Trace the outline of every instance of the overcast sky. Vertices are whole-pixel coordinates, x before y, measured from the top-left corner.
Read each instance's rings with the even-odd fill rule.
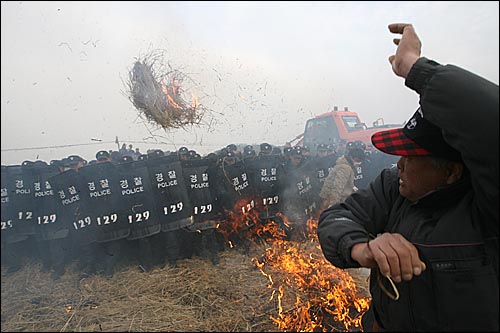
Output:
[[[445,64],[451,63],[472,71],[498,84],[499,78],[499,2],[495,1],[339,2],[47,2],[1,1],[1,164],[17,164],[25,160],[41,159],[47,161],[76,153],[89,160],[101,149],[116,149],[115,137],[144,151],[151,147],[173,150],[185,145],[204,154],[231,143],[269,143],[280,146],[302,132],[307,119],[338,106],[357,111],[363,121],[370,124],[381,116],[388,123],[402,123],[412,115],[418,103],[418,95],[404,86],[403,80],[394,75],[387,59],[396,50],[386,25],[395,22],[412,22],[423,43],[423,55]],[[191,80],[188,86],[212,112],[208,116],[212,125],[166,131],[142,120],[127,96],[125,83],[134,61],[153,50],[164,50],[164,62],[188,75]]]

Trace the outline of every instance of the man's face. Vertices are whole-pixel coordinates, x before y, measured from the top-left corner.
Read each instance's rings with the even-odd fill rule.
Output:
[[[300,165],[302,161],[302,157],[299,155],[293,155],[295,154],[291,155],[291,163],[295,166],[296,166]]]
[[[226,157],[224,160],[225,164],[230,166],[231,165],[235,164],[236,163],[236,159],[233,157]]]
[[[416,201],[428,193],[435,190],[440,186],[445,185],[448,175],[446,168],[437,168],[432,162],[432,158],[425,156],[402,156],[397,163],[400,178],[399,183],[399,191],[401,195],[411,201]]]

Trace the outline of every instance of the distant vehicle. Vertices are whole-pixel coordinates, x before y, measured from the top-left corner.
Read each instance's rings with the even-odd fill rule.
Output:
[[[349,110],[345,106],[343,111],[339,111],[336,105],[333,110],[316,116],[306,121],[304,132],[287,143],[293,146],[307,146],[314,151],[318,144],[324,143],[327,144],[336,144],[342,140],[346,142],[359,140],[365,143],[367,148],[372,149],[371,138],[373,133],[392,128],[401,128],[403,124],[384,124],[383,118],[379,118],[373,123],[373,127],[368,127],[365,123],[360,120],[358,113]]]

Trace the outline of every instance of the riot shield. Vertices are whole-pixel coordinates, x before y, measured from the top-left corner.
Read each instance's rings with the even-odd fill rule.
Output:
[[[69,230],[69,237],[78,244],[83,245],[91,243],[96,240],[96,229],[91,217],[87,197],[83,195],[83,189],[85,185],[78,172],[72,169],[70,169],[59,174],[53,175],[47,179],[54,192],[54,197],[56,204],[57,220],[62,230],[66,225]],[[50,237],[51,230],[47,228],[47,236]]]
[[[259,220],[258,212],[255,208],[254,192],[250,177],[249,171],[243,161],[239,161],[231,165],[226,163],[222,163],[219,169],[219,174],[217,178],[218,189],[221,205],[224,209],[224,212],[227,216],[224,221],[220,226],[221,233],[233,244],[240,241],[246,244],[248,240],[250,231]]]
[[[193,228],[199,230],[213,228],[216,222],[220,219],[221,209],[215,189],[214,184],[218,180],[214,178],[212,162],[205,158],[201,159],[182,161],[182,166],[187,190],[192,206],[191,212],[192,219],[195,225]]]
[[[308,161],[298,167],[289,170],[287,174],[288,183],[284,190],[285,210],[285,214],[291,219],[300,224],[305,223],[310,218],[315,216],[318,212],[319,204],[313,190],[316,177],[314,170]]]
[[[12,243],[16,241],[16,237],[18,241],[22,240],[26,240],[27,236],[17,235],[16,230],[12,227],[14,227],[14,221],[17,220],[16,212],[12,201],[13,199],[13,192],[14,188],[12,185],[14,184],[10,178],[11,176],[8,171],[10,167],[2,165],[1,168],[1,236],[2,244],[7,242]]]
[[[152,187],[147,166],[145,161],[132,161],[130,162],[120,163],[115,166],[119,176],[121,202],[120,206],[125,209],[118,212],[119,219],[125,221],[118,221],[121,223],[128,223],[130,230],[130,234],[126,239],[131,240],[147,237],[161,232],[161,227],[153,197]]]
[[[7,243],[13,243],[27,239],[27,237],[36,233],[36,226],[34,218],[36,208],[34,202],[33,190],[32,186],[34,182],[34,176],[29,166],[12,165],[5,168],[5,172],[4,185],[1,186],[7,193],[9,203],[7,215],[12,220],[9,227],[7,219],[5,230],[2,223],[2,236]]]
[[[220,170],[221,193],[222,195],[221,202],[223,207],[227,210],[240,214],[247,214],[255,208],[254,190],[251,181],[249,171],[244,161],[239,161],[231,165],[226,165],[222,164]]]
[[[319,203],[319,194],[326,179],[330,171],[335,165],[335,156],[333,155],[323,157],[314,157],[309,163],[309,164],[315,173],[314,181],[312,182],[313,186],[313,194]]]
[[[191,203],[186,188],[181,164],[176,156],[166,156],[146,160],[148,170],[152,188],[153,197],[160,222],[162,232],[166,232],[176,230],[193,223],[191,217]]]
[[[111,162],[102,162],[81,167],[78,172],[84,184],[82,191],[82,195],[87,198],[89,211],[88,213],[96,227],[96,236],[97,242],[106,242],[126,238],[130,235],[130,224],[124,219],[119,219],[119,213],[125,211],[127,208],[122,200],[119,180],[119,176],[115,167]]]
[[[32,170],[34,177],[34,182],[33,186],[35,206],[36,208],[34,218],[37,225],[37,231],[36,238],[39,240],[47,240],[63,238],[67,237],[69,233],[69,225],[66,221],[62,221],[58,215],[58,203],[56,198],[56,194],[49,180],[51,177],[60,174],[59,170],[56,166],[48,165],[47,166],[33,167]]]
[[[261,155],[253,159],[245,161],[250,175],[251,186],[254,188],[255,206],[259,213],[259,219],[264,220],[274,217],[278,212],[282,212],[283,207],[282,192],[285,181],[285,171],[281,160],[279,156],[269,155]]]

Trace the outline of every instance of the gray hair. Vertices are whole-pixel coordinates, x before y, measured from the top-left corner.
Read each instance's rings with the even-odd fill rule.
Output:
[[[439,169],[444,169],[453,164],[457,162],[455,162],[444,158],[432,156],[429,156],[434,167],[438,168]]]

